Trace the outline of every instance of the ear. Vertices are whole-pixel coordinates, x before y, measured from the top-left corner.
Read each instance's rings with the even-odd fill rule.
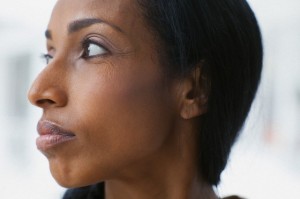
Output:
[[[210,79],[208,78],[208,74],[205,74],[206,70],[203,70],[204,65],[201,65],[205,63],[201,63],[189,74],[182,80],[181,85],[180,93],[181,99],[181,103],[180,114],[182,118],[187,119],[191,119],[200,116],[204,114],[208,111],[208,101],[210,89]]]

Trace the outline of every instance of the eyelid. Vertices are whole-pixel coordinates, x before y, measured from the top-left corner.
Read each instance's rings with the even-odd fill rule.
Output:
[[[93,34],[89,34],[84,37],[81,43],[86,43],[88,41],[96,45],[98,45],[102,47],[110,53],[118,54],[122,53],[122,50],[116,47],[109,39],[104,36],[100,34],[99,34],[91,33]]]
[[[47,38],[46,43],[46,48],[48,52],[55,50],[55,48],[53,46],[53,41],[52,40],[48,40]]]
[[[102,48],[106,51],[110,52],[110,50],[104,45],[100,42],[99,41],[95,41],[94,39],[89,38],[85,40],[84,40],[82,44],[83,48],[84,47],[88,44],[93,44],[98,46]]]

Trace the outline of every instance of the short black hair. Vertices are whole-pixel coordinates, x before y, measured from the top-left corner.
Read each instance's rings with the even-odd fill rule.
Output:
[[[201,117],[202,126],[199,130],[198,150],[199,158],[199,171],[204,180],[211,185],[217,185],[220,180],[220,175],[226,165],[231,148],[239,133],[247,116],[258,87],[261,75],[262,67],[263,50],[260,30],[255,16],[248,3],[244,0],[137,0],[144,16],[151,28],[158,36],[166,52],[164,57],[168,64],[168,70],[175,74],[185,74],[192,71],[202,62],[210,82],[210,91],[208,105],[208,112]]]

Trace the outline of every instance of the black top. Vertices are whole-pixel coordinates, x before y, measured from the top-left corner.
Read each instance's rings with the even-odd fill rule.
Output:
[[[68,189],[64,196],[63,195],[63,199],[104,199],[104,183],[101,183],[94,185],[80,188]]]
[[[104,183],[100,183],[95,185],[79,188],[69,189],[67,191],[63,197],[63,199],[104,199]],[[236,196],[230,196],[232,197],[227,197],[223,199],[243,199]]]

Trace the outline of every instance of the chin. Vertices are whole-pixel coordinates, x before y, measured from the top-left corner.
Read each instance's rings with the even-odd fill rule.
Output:
[[[53,177],[58,184],[63,187],[68,188],[72,188],[79,187],[81,186],[73,176],[71,171],[68,169],[64,169],[60,167],[57,166],[50,163],[50,170]]]
[[[68,188],[72,188],[85,186],[78,182],[82,181],[77,177],[76,178],[76,173],[74,170],[74,165],[73,168],[68,165],[54,159],[50,159],[49,161],[50,171],[53,177],[58,184],[63,187]]]
[[[85,181],[79,177],[74,177],[63,174],[62,175],[52,172],[51,172],[53,177],[57,183],[61,186],[65,188],[75,188],[88,186],[94,184],[98,182],[86,181]]]
[[[83,168],[80,167],[79,164],[74,164],[76,165],[65,163],[65,164],[56,160],[49,160],[50,170],[53,177],[58,184],[63,187],[68,188],[74,188],[83,187],[91,185],[98,183],[102,181],[101,176],[99,177],[93,173],[89,172]]]

